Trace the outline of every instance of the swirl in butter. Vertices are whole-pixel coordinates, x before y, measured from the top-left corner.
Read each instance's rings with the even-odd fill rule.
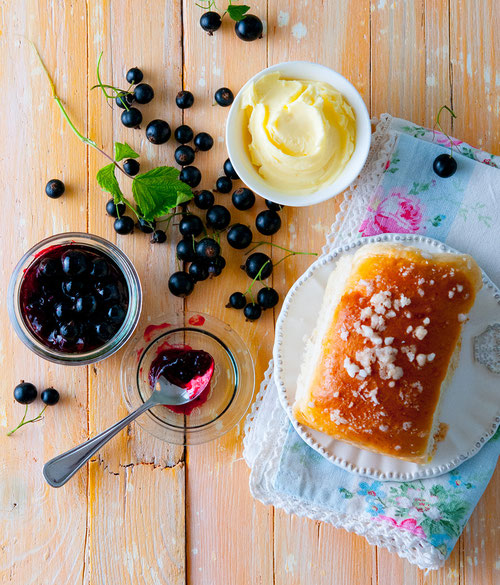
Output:
[[[251,160],[264,180],[274,188],[294,194],[309,194],[334,181],[342,172],[354,151],[356,126],[355,115],[350,105],[338,91],[325,82],[284,79],[278,71],[261,77],[244,91],[241,106],[245,113],[245,125],[246,145]]]

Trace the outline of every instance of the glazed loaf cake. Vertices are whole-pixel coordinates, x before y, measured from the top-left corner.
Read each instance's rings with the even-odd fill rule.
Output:
[[[471,256],[460,254],[428,253],[416,248],[397,244],[382,243],[362,246],[354,255],[341,257],[329,279],[316,328],[307,345],[299,379],[293,413],[298,422],[364,449],[418,463],[428,462],[432,457],[439,428],[439,405],[459,355],[461,330],[482,283],[481,271]]]

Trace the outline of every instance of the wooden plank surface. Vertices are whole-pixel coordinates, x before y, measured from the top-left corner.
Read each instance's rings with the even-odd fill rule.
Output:
[[[492,585],[500,580],[500,544],[497,501],[500,496],[500,476],[498,470],[445,567],[428,575],[392,554],[368,545],[364,539],[324,524],[290,516],[254,501],[248,491],[248,470],[241,456],[242,423],[219,441],[186,449],[156,441],[136,425],[113,440],[77,478],[59,490],[48,489],[41,477],[41,465],[56,453],[101,431],[125,413],[118,380],[122,353],[90,368],[59,367],[39,360],[18,340],[8,322],[6,306],[6,280],[21,253],[45,236],[69,230],[90,231],[114,241],[132,258],[145,285],[144,323],[159,313],[183,309],[208,312],[228,322],[250,345],[259,383],[271,354],[274,322],[279,311],[269,312],[257,323],[245,323],[241,314],[224,308],[229,292],[245,289],[249,281],[242,271],[229,269],[219,278],[199,287],[185,303],[169,295],[166,282],[174,267],[175,230],[169,233],[170,245],[151,246],[146,235],[117,236],[103,210],[107,197],[95,183],[95,172],[105,163],[97,152],[89,152],[68,130],[51,98],[46,81],[25,39],[36,41],[75,123],[111,153],[113,140],[127,141],[140,152],[142,170],[173,161],[174,142],[157,148],[146,141],[142,132],[125,129],[119,122],[120,111],[108,107],[100,93],[87,91],[95,82],[95,65],[103,50],[102,77],[121,86],[126,69],[137,64],[156,91],[155,101],[142,108],[145,123],[159,116],[175,127],[183,120],[197,131],[210,131],[216,142],[211,152],[198,154],[196,163],[204,174],[201,187],[212,188],[225,160],[224,127],[227,110],[212,105],[214,90],[224,85],[236,92],[251,75],[268,65],[292,59],[315,60],[342,72],[358,87],[373,116],[388,112],[430,126],[440,105],[452,104],[458,116],[452,128],[455,135],[500,155],[499,9],[497,0],[414,0],[349,0],[311,1],[257,0],[250,5],[266,23],[264,39],[246,44],[235,37],[229,18],[212,38],[205,34],[197,23],[202,12],[192,0],[171,0],[162,3],[125,0],[13,1],[0,2],[0,78],[4,92],[4,124],[0,142],[0,172],[3,179],[2,204],[5,219],[0,234],[0,265],[5,276],[0,303],[0,366],[4,372],[0,403],[0,583],[95,585],[187,583],[195,585],[236,584],[401,584]],[[272,241],[295,250],[319,251],[339,206],[336,200],[307,209],[286,209],[282,213],[284,227]],[[4,432],[22,417],[22,408],[11,399],[12,388],[23,377],[42,387],[53,385],[62,390],[62,403],[47,411],[45,419],[7,438]],[[312,259],[298,256],[277,266],[271,282],[283,295]],[[43,195],[45,182],[54,176],[64,179],[68,194],[55,202]],[[183,114],[175,106],[175,95],[182,86],[195,94],[195,106]],[[260,199],[251,215],[233,212],[233,220],[249,223],[264,206]],[[242,254],[229,249],[223,238],[224,254],[230,266],[238,266]],[[217,195],[219,202],[228,201],[228,195]],[[270,252],[275,261],[282,252]]]

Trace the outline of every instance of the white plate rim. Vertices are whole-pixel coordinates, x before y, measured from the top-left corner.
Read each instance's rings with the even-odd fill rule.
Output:
[[[439,241],[429,237],[417,234],[405,234],[387,233],[375,236],[359,238],[334,249],[318,258],[299,278],[292,286],[284,300],[282,308],[276,323],[276,332],[273,350],[274,370],[274,378],[277,388],[280,402],[293,426],[301,438],[311,447],[332,463],[346,470],[362,476],[384,481],[397,480],[407,481],[439,476],[451,471],[476,454],[495,433],[500,425],[500,405],[493,417],[490,424],[467,452],[459,454],[446,463],[432,467],[417,465],[416,472],[386,472],[372,468],[360,467],[354,463],[336,455],[312,437],[307,427],[297,422],[293,415],[292,405],[289,401],[285,383],[281,375],[283,371],[283,356],[282,351],[283,327],[296,292],[308,280],[312,277],[317,269],[332,262],[344,253],[365,245],[382,242],[405,242],[422,243],[435,246],[439,252],[457,253],[461,252]],[[495,300],[500,306],[500,290],[481,268],[483,284],[491,293]],[[394,457],[395,462],[400,461]],[[361,451],[370,452],[357,448]]]

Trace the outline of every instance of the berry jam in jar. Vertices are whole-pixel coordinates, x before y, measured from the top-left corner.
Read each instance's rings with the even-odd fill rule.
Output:
[[[87,234],[63,234],[43,241],[26,253],[14,271],[9,287],[9,312],[16,331],[24,343],[42,357],[60,363],[92,363],[113,354],[130,336],[137,323],[140,313],[142,297],[137,273],[126,256],[110,242]]]
[[[71,353],[88,351],[101,347],[114,336],[124,322],[128,307],[129,295],[124,275],[109,257],[86,246],[68,244],[50,248],[42,253],[26,271],[20,292],[21,310],[27,325],[35,336],[45,345],[61,352]]]

